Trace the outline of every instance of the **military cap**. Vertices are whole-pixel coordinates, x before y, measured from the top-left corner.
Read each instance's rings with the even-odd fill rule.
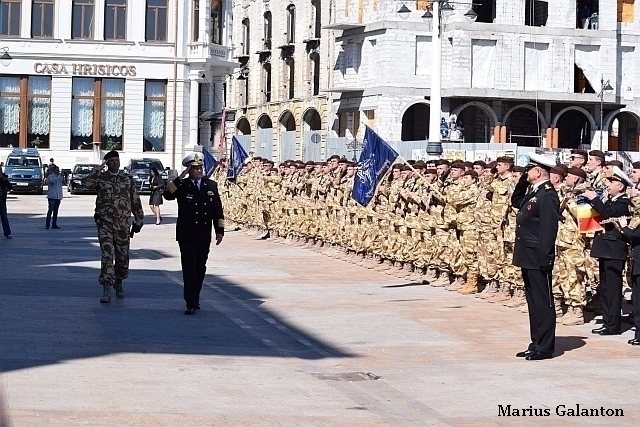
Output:
[[[493,169],[497,164],[496,160],[491,162],[486,165],[486,168],[491,169]]]
[[[257,156],[255,157],[254,157],[250,160],[255,161],[261,161],[263,160],[262,157]]]
[[[406,164],[402,166],[401,170],[404,171],[412,171],[412,167],[410,165]]]
[[[277,168],[274,168],[270,169],[270,172],[278,172],[278,169]]]
[[[393,164],[391,168],[393,170],[402,170],[403,165],[398,163],[394,164]]]
[[[501,156],[496,159],[497,164],[498,163],[514,164],[514,158],[509,156]]]
[[[306,167],[307,166],[303,163],[293,163],[295,164],[291,164],[296,167],[298,168],[296,169],[305,169]]]
[[[607,161],[605,165],[608,166],[615,166],[619,168],[623,168],[623,164],[621,161],[617,160],[609,160],[611,161]]]
[[[308,161],[305,163],[304,162],[305,166],[314,166],[316,162],[310,160]]]
[[[587,178],[587,174],[586,171],[581,168],[575,167],[570,167],[567,172],[568,174],[576,176],[580,178],[585,179]]]
[[[450,168],[453,169],[465,169],[465,167],[464,163],[460,162],[455,162],[451,164]]]
[[[277,166],[280,167],[287,167],[292,163],[288,162],[284,162],[282,163],[281,163]]]
[[[339,160],[340,158],[340,156],[336,154],[335,154],[331,156],[327,159],[327,162],[332,160],[335,159]]]
[[[445,159],[439,159],[441,160],[437,160],[436,163],[437,166],[444,165],[450,166],[451,162],[449,160]]]
[[[513,172],[519,173],[523,173],[526,172],[526,168],[521,166],[513,166],[512,171]]]
[[[414,168],[418,165],[422,166],[424,168],[428,167],[427,166],[427,164],[423,161],[425,160],[419,160],[415,162],[414,167]]]
[[[640,161],[636,161],[638,162],[633,162],[632,164],[632,168],[635,169],[640,169]]]
[[[267,163],[273,163],[272,161],[266,158],[264,158],[260,161],[264,164]]]
[[[597,157],[601,159],[604,164],[604,162],[606,157],[604,153],[602,151],[598,150],[593,150],[588,153],[588,155],[591,157]]]
[[[539,154],[535,153],[529,153],[529,162],[527,168],[539,167],[547,171],[549,171],[555,166],[555,162],[554,162],[547,158]]]
[[[466,161],[462,159],[455,159],[452,161],[452,165],[454,163],[463,163]]]
[[[632,182],[629,178],[619,167],[615,166],[613,168],[613,173],[611,178],[608,178],[613,181],[618,181],[622,183],[626,186],[633,186]]]
[[[108,160],[112,158],[119,158],[119,154],[117,151],[113,150],[110,151],[104,155],[103,160],[107,161]]]
[[[437,175],[437,170],[432,168],[427,168],[425,172],[425,174],[430,174]]]
[[[321,166],[325,164],[326,164],[326,162],[316,161],[315,163],[314,161],[314,166]]]
[[[589,155],[587,151],[578,149],[574,149],[570,151],[572,155],[578,155],[583,157],[585,161],[588,160],[588,155]]]
[[[349,163],[349,160],[343,157],[344,158],[340,158],[338,162],[339,164],[348,163]]]
[[[320,166],[328,166],[328,162],[320,162]]]
[[[564,178],[567,174],[564,169],[556,165],[557,166],[553,166],[550,170],[550,173],[552,173],[560,176]]]
[[[467,168],[473,168],[474,165],[473,162],[469,161],[467,161],[463,162],[463,163],[466,169]]]
[[[472,170],[467,170],[469,171],[465,171],[464,176],[470,176],[477,180],[478,176],[478,173]]]
[[[473,162],[473,165],[478,165],[484,168],[487,168],[487,163],[481,160],[477,160]]]
[[[426,164],[423,163],[425,162],[416,161],[412,166],[413,168],[417,170],[421,170],[426,168]]]
[[[201,166],[203,163],[203,158],[202,154],[197,152],[194,152],[189,154],[182,160],[182,164],[184,167],[191,166]]]
[[[569,168],[569,166],[565,164],[557,164],[556,167],[561,168],[564,172],[566,176],[566,174]]]
[[[416,163],[416,161],[412,159],[408,159],[410,160],[407,160],[407,164],[412,165]]]

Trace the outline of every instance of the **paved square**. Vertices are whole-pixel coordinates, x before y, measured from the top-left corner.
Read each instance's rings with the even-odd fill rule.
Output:
[[[579,327],[558,326],[557,358],[541,362],[529,362],[513,357],[528,344],[528,318],[519,311],[444,290],[407,282],[307,250],[266,241],[238,232],[228,232],[222,245],[212,249],[201,300],[202,310],[194,316],[184,316],[178,246],[174,239],[175,203],[163,205],[164,225],[154,226],[150,215],[144,228],[132,241],[130,278],[124,283],[126,299],[99,305],[99,251],[92,215],[94,196],[67,196],[60,205],[60,230],[44,230],[45,196],[11,194],[8,203],[14,240],[0,240],[0,368],[6,403],[13,426],[395,426],[600,425],[640,425],[640,378],[637,374],[640,350],[625,343],[633,334],[630,330],[617,337],[598,337],[589,333],[598,320]],[[577,404],[584,408],[621,408],[625,417],[562,417],[555,414],[559,404],[573,409]],[[499,406],[512,408],[550,410],[549,417],[499,417]]]

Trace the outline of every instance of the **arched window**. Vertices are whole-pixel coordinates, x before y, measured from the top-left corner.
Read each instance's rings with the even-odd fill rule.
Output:
[[[313,28],[313,38],[321,38],[321,0],[312,0],[313,16],[313,20],[312,24]]]
[[[272,28],[272,15],[270,11],[266,11],[264,15],[264,50],[271,50]]]
[[[319,95],[320,79],[320,58],[318,53],[312,53],[310,56],[312,77],[311,81],[312,85],[312,95],[315,96]]]
[[[295,94],[295,66],[294,59],[292,58],[287,58],[286,62],[288,69],[288,99],[293,99]]]
[[[263,84],[262,91],[264,94],[264,102],[271,102],[271,64],[267,62],[263,66]]]
[[[287,20],[286,43],[291,44],[295,43],[295,5],[291,4],[287,8]]]
[[[250,23],[248,18],[244,18],[242,22],[243,30],[243,50],[242,50],[244,55],[250,55]]]

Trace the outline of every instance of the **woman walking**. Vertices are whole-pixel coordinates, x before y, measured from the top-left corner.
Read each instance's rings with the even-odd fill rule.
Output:
[[[163,199],[162,195],[164,188],[164,183],[162,179],[159,175],[158,170],[154,167],[150,168],[149,182],[151,193],[149,201],[150,208],[156,217],[156,225],[160,225],[162,221],[160,207],[163,203]]]
[[[63,178],[60,174],[59,167],[53,164],[50,168],[50,172],[46,179],[46,181],[48,188],[47,192],[48,208],[45,228],[48,229],[50,228],[57,229],[61,228],[57,224],[58,211],[63,195],[62,184]]]

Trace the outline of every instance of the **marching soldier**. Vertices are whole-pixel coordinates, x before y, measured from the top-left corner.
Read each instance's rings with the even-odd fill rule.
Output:
[[[199,299],[206,271],[206,267],[211,241],[212,227],[215,231],[216,246],[222,242],[224,234],[224,217],[222,205],[216,182],[203,177],[203,162],[198,153],[192,153],[183,159],[182,163],[186,168],[177,178],[168,184],[167,189],[163,194],[166,200],[178,200],[178,217],[176,227],[176,238],[180,248],[184,287],[183,294],[187,307],[184,315],[193,315],[200,308]]]
[[[129,268],[129,254],[130,238],[142,229],[144,218],[144,213],[140,199],[132,177],[120,171],[120,161],[118,152],[114,150],[105,154],[103,164],[98,166],[91,175],[83,179],[83,186],[97,192],[96,203],[94,218],[97,226],[98,236],[101,252],[101,271],[98,281],[103,287],[103,295],[100,300],[101,303],[111,303],[111,298],[110,286],[114,287],[117,298],[124,298],[122,283],[128,276]],[[134,222],[131,227],[129,223],[132,213],[134,217]],[[102,169],[106,164],[107,170],[103,172]]]

